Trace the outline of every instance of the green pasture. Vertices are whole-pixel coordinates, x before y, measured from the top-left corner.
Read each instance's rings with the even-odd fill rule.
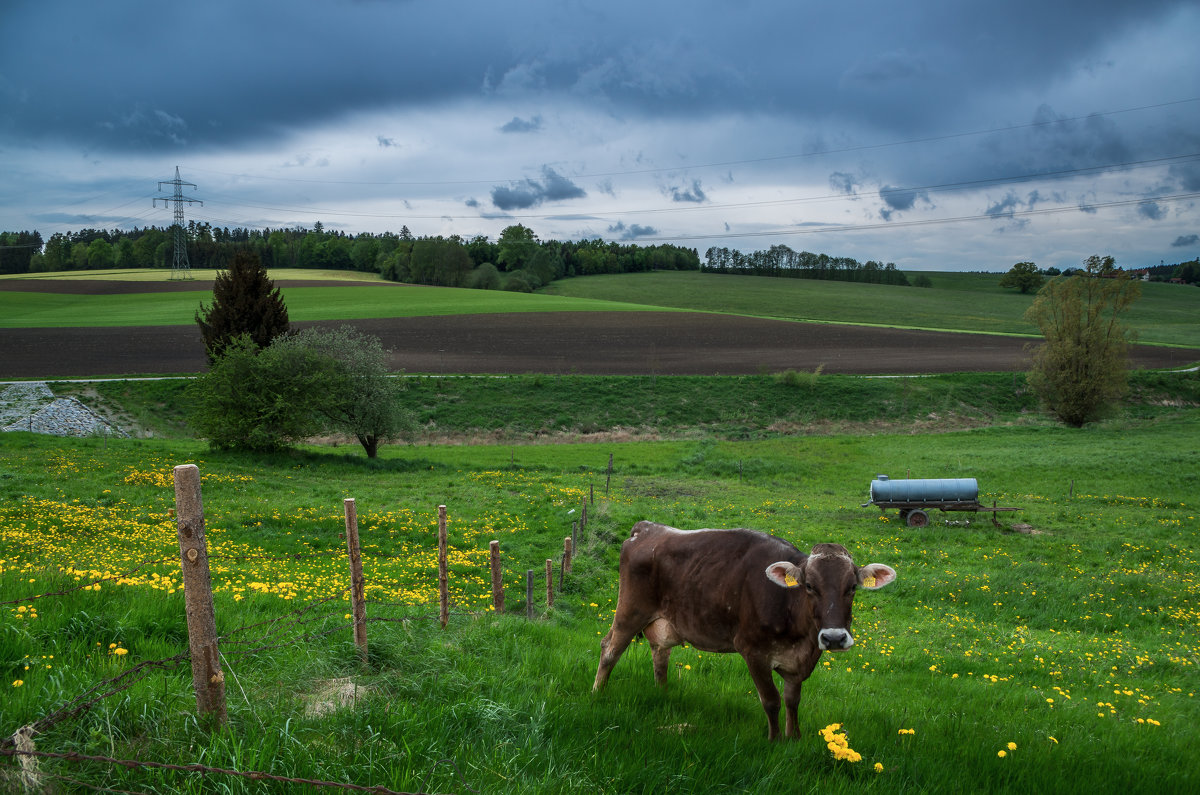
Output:
[[[285,287],[281,289],[292,322],[353,319],[493,313],[571,311],[625,311],[658,309],[651,307],[601,300],[386,283],[369,286]],[[212,290],[142,293],[122,295],[82,295],[5,291],[0,281],[0,328],[191,325],[201,304],[212,304]]]
[[[929,288],[704,273],[664,272],[591,276],[555,281],[542,292],[563,296],[648,304],[679,309],[731,313],[794,320],[1017,335],[1037,335],[1037,329],[1022,318],[1034,296],[999,287],[1000,274],[970,273],[928,273],[933,285]],[[1200,290],[1180,285],[1145,283],[1141,299],[1131,309],[1125,322],[1137,331],[1141,343],[1200,347]]]
[[[1200,453],[1200,410],[1188,408],[1072,429],[1043,424],[917,435],[907,433],[595,444],[388,446],[375,463],[343,450],[312,448],[268,458],[213,452],[189,440],[70,440],[0,433],[0,734],[9,735],[125,670],[186,651],[169,474],[177,463],[196,463],[202,474],[230,721],[215,731],[195,719],[189,667],[168,666],[34,737],[38,750],[236,769],[412,792],[765,792],[882,793],[1197,791],[1200,769],[1190,761],[1200,740],[1200,626],[1195,479]],[[896,584],[855,600],[855,647],[825,657],[803,690],[800,740],[771,744],[745,667],[738,657],[677,648],[666,693],[653,686],[648,648],[632,646],[599,696],[590,692],[599,646],[615,606],[617,553],[632,523],[647,517],[685,528],[747,526],[773,532],[804,548],[825,540],[844,543],[859,562],[888,562],[900,573]],[[931,526],[916,531],[862,503],[874,474],[976,478],[984,502],[1021,507],[995,528],[987,517],[933,513]],[[42,759],[51,786],[63,791],[258,792],[263,784],[248,779]],[[317,603],[347,586],[341,511],[345,497],[356,497],[371,604],[368,624],[369,665],[357,663],[344,601]],[[438,504],[449,509],[452,617],[445,631],[435,621],[433,550]],[[590,523],[580,535],[573,573],[548,608],[542,578],[546,558],[556,560],[586,501]],[[502,543],[507,614],[492,614],[482,564],[493,537]],[[835,761],[818,731],[838,722],[862,762]],[[348,705],[317,715],[310,706],[339,683],[355,692]],[[534,622],[524,619],[527,570],[535,571]],[[2,761],[0,788],[16,787],[12,762]]]

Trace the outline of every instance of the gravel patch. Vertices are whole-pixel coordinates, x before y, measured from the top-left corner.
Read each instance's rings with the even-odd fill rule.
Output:
[[[74,398],[57,398],[43,381],[10,385],[0,393],[0,432],[25,431],[58,436],[82,437],[105,434],[124,437],[128,437],[128,433],[108,421]]]

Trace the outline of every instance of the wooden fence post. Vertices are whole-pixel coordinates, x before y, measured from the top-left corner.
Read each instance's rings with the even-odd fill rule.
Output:
[[[490,549],[491,574],[493,606],[495,612],[499,614],[504,612],[504,596],[502,574],[500,562],[500,546],[498,540],[492,540],[489,545]]]
[[[533,584],[534,578],[534,570],[527,570],[526,583],[527,618],[531,621],[534,617],[534,607],[533,596],[534,588]]]
[[[448,560],[447,549],[448,545],[447,532],[446,505],[438,505],[438,575],[441,628],[446,629],[448,622],[449,603],[448,592]]]
[[[571,573],[573,552],[573,539],[569,536],[564,538],[563,565],[564,574],[568,574]]]
[[[365,607],[365,582],[362,565],[361,550],[359,539],[355,498],[345,498],[344,505],[346,534],[351,574],[351,585],[350,594],[352,609],[354,642],[358,648],[361,661],[364,665],[368,662]]]
[[[613,454],[610,452],[608,463],[606,477],[605,496],[608,497],[613,467]]]
[[[553,564],[552,559],[546,559],[545,563],[546,585],[546,599],[548,608],[553,607],[554,591]]]
[[[198,712],[201,716],[211,715],[219,725],[227,722],[224,675],[220,667],[210,573],[207,553],[200,477],[197,465],[188,464],[174,467],[174,476],[177,524],[193,680]]]

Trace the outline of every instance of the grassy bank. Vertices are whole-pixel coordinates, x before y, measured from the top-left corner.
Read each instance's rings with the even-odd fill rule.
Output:
[[[267,458],[213,453],[193,441],[66,439],[0,434],[0,663],[5,666],[0,721],[3,734],[50,714],[112,676],[186,651],[170,473],[176,463],[197,463],[202,473],[230,716],[229,728],[211,733],[196,722],[188,663],[153,666],[133,685],[47,726],[34,739],[41,750],[214,767],[413,791],[556,792],[1053,792],[1139,791],[1150,780],[1162,791],[1189,792],[1200,785],[1190,754],[1200,739],[1195,681],[1200,654],[1194,478],[1200,454],[1179,440],[1200,437],[1200,409],[1176,410],[1074,430],[1042,425],[919,435],[889,434],[640,443],[387,447],[378,463],[320,448]],[[648,648],[635,644],[600,697],[590,694],[599,638],[612,618],[619,542],[642,517],[686,527],[750,525],[808,546],[825,540],[845,543],[859,562],[887,562],[900,572],[894,586],[856,599],[853,649],[826,656],[804,688],[800,741],[772,745],[743,663],[734,656],[676,649],[666,694],[653,686]],[[1008,532],[983,521],[904,528],[895,516],[859,506],[875,473],[977,477],[984,500],[1019,506],[1026,532]],[[261,781],[47,759],[40,766],[59,790],[94,787],[147,792],[260,791]],[[341,592],[348,582],[340,532],[342,498],[357,498],[368,580],[370,665],[358,666]],[[537,584],[534,622],[525,621],[524,574],[556,556],[590,493],[595,493],[573,573],[549,609]],[[454,614],[446,631],[434,621],[436,505],[448,505]],[[508,613],[491,614],[483,565],[491,538],[502,541]],[[862,763],[836,762],[817,732],[840,722]],[[333,692],[349,686],[351,695],[342,707]]]
[[[931,432],[1009,424],[1046,424],[1022,374],[969,373],[905,378],[878,378],[796,372],[742,377],[533,375],[505,377],[406,377],[405,401],[418,426],[410,441],[423,444],[456,441],[528,442],[571,439],[690,438],[747,439],[846,432]],[[187,439],[185,380],[132,380],[82,384],[66,382],[52,384],[56,394],[76,396],[134,434]],[[1200,377],[1195,373],[1138,372],[1131,374],[1131,395],[1116,416],[1127,418],[1155,417],[1181,406],[1200,406]]]

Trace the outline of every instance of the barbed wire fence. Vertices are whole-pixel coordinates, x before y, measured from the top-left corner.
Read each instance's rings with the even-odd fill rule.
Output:
[[[437,620],[445,630],[450,616],[479,617],[480,611],[450,611],[446,505],[438,506],[438,615],[366,616],[366,608],[431,609],[433,604],[367,600],[357,529],[356,500],[344,500],[347,548],[351,569],[351,587],[315,600],[285,614],[235,628],[220,636],[216,634],[209,560],[225,563],[255,561],[286,561],[342,555],[336,550],[275,556],[261,555],[209,556],[205,537],[199,473],[196,465],[175,466],[176,514],[181,556],[145,560],[124,572],[82,578],[78,585],[4,601],[0,606],[28,604],[44,599],[67,596],[103,583],[127,581],[150,567],[180,563],[183,573],[190,650],[166,658],[143,661],[112,677],[99,682],[0,739],[0,756],[17,760],[16,777],[27,792],[44,790],[49,780],[105,792],[133,792],[98,786],[39,768],[38,759],[117,766],[127,768],[294,784],[384,795],[419,795],[373,786],[281,776],[264,771],[242,771],[198,764],[180,764],[83,754],[76,751],[37,751],[33,739],[60,723],[81,717],[97,705],[127,690],[152,675],[191,666],[199,716],[209,715],[219,725],[227,721],[221,660],[233,661],[351,631],[362,663],[367,664],[367,624]],[[579,534],[586,530],[588,497],[582,498],[580,519],[574,523],[559,560],[558,589],[563,589]],[[499,541],[489,544],[493,613],[505,613],[505,598]],[[535,618],[534,569],[528,569],[525,578],[526,616]],[[545,559],[546,608],[554,606],[553,558]],[[441,759],[433,767],[450,766],[466,790],[474,792],[453,760]],[[349,620],[336,621],[348,593],[351,601]],[[375,560],[397,560],[392,556],[370,555]],[[338,609],[320,611],[336,602]],[[72,568],[68,573],[77,576],[83,572]]]

